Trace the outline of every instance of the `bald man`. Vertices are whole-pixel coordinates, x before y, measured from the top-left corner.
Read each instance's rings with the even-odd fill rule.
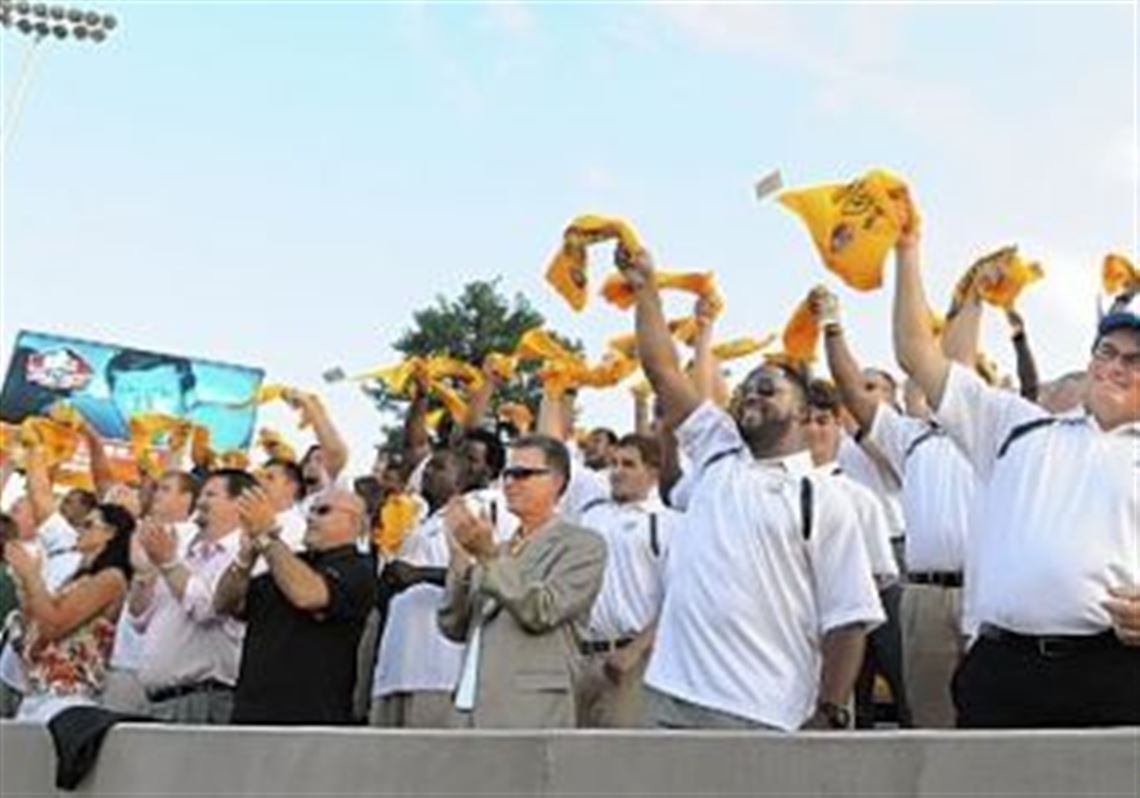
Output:
[[[366,511],[362,500],[353,492],[335,487],[318,495],[309,507],[303,552],[295,553],[279,537],[281,531],[274,505],[261,487],[246,491],[239,500],[243,532],[239,554],[219,584],[215,597],[216,608],[248,622],[232,717],[235,724],[346,725],[352,723],[352,695],[356,677],[357,649],[368,612],[375,602],[375,569],[370,557],[359,553],[355,544],[365,527]],[[259,558],[265,561],[269,570],[251,580],[250,575]]]

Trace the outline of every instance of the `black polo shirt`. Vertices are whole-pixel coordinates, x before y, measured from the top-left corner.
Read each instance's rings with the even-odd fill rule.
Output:
[[[326,581],[330,597],[329,606],[318,612],[303,611],[293,606],[279,588],[270,572],[252,579],[246,599],[247,632],[244,641],[232,722],[250,724],[347,724],[352,722],[352,698],[356,675],[357,651],[365,620],[374,603],[377,583],[373,559],[349,545],[320,552],[306,551],[297,555]]]

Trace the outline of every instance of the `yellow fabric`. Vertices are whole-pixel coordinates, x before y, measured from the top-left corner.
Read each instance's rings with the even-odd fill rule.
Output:
[[[672,320],[668,322],[668,328],[671,334],[678,340],[692,347],[700,330],[699,322],[695,317],[691,316]]]
[[[427,382],[427,393],[440,401],[455,420],[461,422],[465,420],[467,412],[467,401],[460,392],[449,384],[448,379],[464,383],[467,390],[478,390],[485,382],[485,377],[480,369],[462,361],[445,355],[426,357],[413,356],[394,366],[380,368],[358,374],[347,379],[356,381],[373,380],[382,382],[392,393],[401,396],[409,396],[415,378],[424,378]],[[501,369],[514,368],[513,358],[503,355],[492,355],[488,358],[497,358],[495,367]]]
[[[587,247],[598,242],[617,239],[622,247],[632,254],[642,250],[640,240],[632,226],[621,219],[596,215],[583,215],[574,219],[564,231],[562,244],[548,266],[545,276],[548,283],[578,312],[585,308],[588,299]]]
[[[499,379],[504,382],[510,380],[515,376],[518,364],[518,360],[515,356],[499,353],[489,353],[484,362],[485,366]]]
[[[192,430],[190,455],[192,463],[199,468],[209,470],[213,468],[216,461],[216,455],[210,445],[210,432],[207,427],[195,425]]]
[[[258,433],[257,444],[265,454],[268,459],[296,463],[298,459],[295,451],[284,439],[279,433],[268,428],[261,428]]]
[[[522,435],[531,430],[534,419],[531,410],[526,406],[520,403],[506,402],[499,405],[498,414],[499,419],[511,423]]]
[[[646,399],[652,395],[652,387],[647,378],[643,376],[631,386],[631,393],[636,397]]]
[[[154,478],[159,477],[165,468],[165,463],[155,450],[156,445],[163,444],[169,451],[180,450],[191,433],[191,423],[178,417],[162,414],[149,413],[132,416],[129,421],[130,445],[132,454],[141,473]]]
[[[26,451],[35,447],[41,451],[43,462],[50,469],[68,461],[73,457],[79,448],[80,436],[74,428],[46,417],[28,417],[19,426],[19,447]]]
[[[829,184],[785,191],[777,199],[803,220],[825,265],[848,285],[860,291],[869,291],[882,286],[884,260],[902,232],[918,225],[919,218],[904,181],[884,170],[874,169],[859,179],[845,184]]]
[[[619,335],[612,338],[607,342],[607,348],[623,355],[629,358],[637,358],[636,333],[631,332]]]
[[[222,468],[229,468],[241,470],[248,470],[250,463],[248,454],[240,450],[233,449],[225,451],[218,455],[218,465]]]
[[[761,339],[750,337],[744,337],[716,344],[712,348],[712,354],[720,361],[728,361],[745,357],[760,351],[771,345],[778,337],[774,334],[770,334]]]
[[[579,357],[560,343],[545,329],[536,327],[524,333],[521,337],[515,353],[516,357],[521,361],[536,360],[557,360],[574,359]]]
[[[1140,289],[1140,273],[1128,258],[1116,253],[1111,253],[1105,256],[1102,271],[1102,280],[1105,293],[1115,295],[1128,291],[1134,291]]]
[[[654,281],[659,290],[680,290],[700,296],[718,296],[715,281],[711,272],[693,272],[689,273],[667,272],[655,272]],[[602,295],[607,302],[621,309],[627,309],[633,306],[636,300],[634,290],[624,273],[618,272],[609,275],[603,285]]]
[[[819,342],[821,331],[817,320],[812,312],[806,298],[797,307],[782,334],[783,354],[793,363],[806,364],[814,361]]]
[[[380,551],[391,558],[398,553],[405,538],[418,521],[420,513],[420,505],[411,495],[400,493],[389,496],[382,507],[373,532],[373,540]]]
[[[580,385],[595,388],[608,388],[616,385],[636,371],[639,366],[638,361],[627,357],[617,352],[607,352],[597,366],[587,369],[582,376]]]
[[[966,300],[972,288],[976,288],[981,299],[990,304],[1006,310],[1011,309],[1023,289],[1043,276],[1043,271],[1038,263],[1025,261],[1019,256],[1017,245],[1003,247],[983,256],[969,267],[959,280],[954,290],[954,303],[959,305]],[[980,272],[992,270],[996,267],[1000,277],[995,282],[982,285],[977,282]]]

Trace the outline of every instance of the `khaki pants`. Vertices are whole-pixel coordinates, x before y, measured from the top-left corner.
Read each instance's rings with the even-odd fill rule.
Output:
[[[647,651],[630,671],[624,674],[617,684],[606,675],[604,667],[608,654],[599,652],[591,655],[585,659],[581,673],[575,683],[577,725],[581,728],[641,728],[645,721],[645,696],[643,677],[648,664],[649,652]]]
[[[951,679],[964,651],[964,641],[961,631],[961,589],[921,584],[908,584],[903,594],[900,613],[902,629],[905,682],[911,712],[915,728],[954,728],[955,712],[951,695]]]
[[[369,715],[369,724],[374,727],[395,728],[456,728],[460,725],[457,712],[454,707],[451,693],[447,691],[418,691],[414,692],[399,692],[373,698]]]

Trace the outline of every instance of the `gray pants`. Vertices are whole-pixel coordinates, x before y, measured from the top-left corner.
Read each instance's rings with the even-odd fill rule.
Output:
[[[951,728],[955,726],[955,712],[951,694],[951,679],[964,651],[964,641],[960,627],[962,589],[922,584],[908,584],[904,593],[900,610],[908,701],[915,726],[919,728]]]
[[[745,718],[698,705],[660,692],[646,685],[645,693],[647,726],[669,729],[740,730],[777,730],[774,727]]]
[[[4,682],[0,681],[0,718],[10,719],[15,717],[23,697],[21,693]]]
[[[150,703],[147,698],[145,691],[139,682],[135,671],[115,668],[108,670],[106,682],[100,698],[100,705],[106,708],[117,712],[146,714],[149,710]]]
[[[636,728],[642,726],[645,718],[645,690],[643,679],[649,656],[648,650],[632,670],[624,675],[620,682],[615,683],[605,673],[606,653],[594,653],[585,659],[584,666],[575,684],[578,726],[582,728]]]
[[[149,702],[148,713],[159,721],[177,724],[200,724],[223,725],[229,724],[233,709],[233,690],[207,689],[158,702]]]

